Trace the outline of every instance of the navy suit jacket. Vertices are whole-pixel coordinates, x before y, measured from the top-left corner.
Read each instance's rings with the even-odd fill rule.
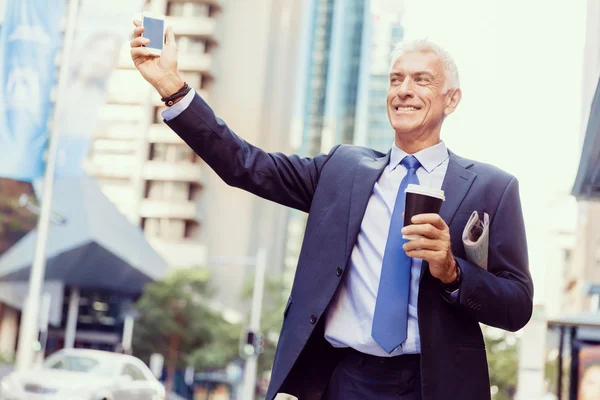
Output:
[[[227,127],[197,94],[189,107],[177,117],[167,123],[226,183],[280,204],[309,213],[303,244],[277,348],[267,399],[272,400],[278,392],[290,393],[302,400],[321,399],[336,362],[336,356],[324,339],[324,316],[345,272],[373,186],[389,161],[389,155],[367,148],[346,145],[336,146],[328,153],[309,158],[266,152],[246,142]],[[528,263],[526,239],[517,181],[514,177],[492,166],[468,160],[451,153],[443,188],[446,196],[440,214],[450,228],[452,251],[462,271],[462,283],[458,300],[454,303],[446,296],[441,283],[429,273],[427,263],[423,264],[418,301],[418,317],[421,341],[422,396],[424,400],[470,399],[483,400],[491,398],[484,342],[479,322],[514,332],[523,327],[531,318],[533,289]],[[461,237],[465,224],[474,210],[487,212],[491,219],[488,270],[467,262]]]

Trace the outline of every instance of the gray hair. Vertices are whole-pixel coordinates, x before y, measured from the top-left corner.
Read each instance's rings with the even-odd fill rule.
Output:
[[[455,89],[460,87],[459,75],[457,66],[455,62],[448,52],[438,45],[426,39],[421,39],[417,40],[398,42],[391,54],[391,58],[390,71],[401,56],[410,52],[428,52],[433,53],[437,56],[444,66],[445,78],[445,84],[444,93],[451,89]]]

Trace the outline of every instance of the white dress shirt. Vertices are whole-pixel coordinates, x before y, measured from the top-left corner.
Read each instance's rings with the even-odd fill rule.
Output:
[[[375,184],[363,218],[357,240],[352,252],[349,265],[344,278],[329,308],[325,323],[325,338],[335,347],[350,347],[360,352],[377,356],[394,356],[421,352],[417,313],[417,305],[422,259],[412,260],[408,313],[407,340],[389,355],[371,336],[373,319],[383,260],[391,217],[399,187],[408,170],[399,162],[408,154],[393,144],[389,163]],[[443,141],[436,145],[414,154],[422,166],[417,171],[417,176],[421,185],[437,189],[441,189],[449,161],[449,153]]]

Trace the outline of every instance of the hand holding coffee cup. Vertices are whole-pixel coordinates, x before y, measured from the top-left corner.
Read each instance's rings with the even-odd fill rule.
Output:
[[[457,265],[451,250],[450,235],[449,228],[439,214],[442,203],[445,199],[443,191],[418,185],[409,185],[406,190],[406,198],[404,218],[405,226],[402,230],[403,238],[409,240],[402,246],[408,257],[422,259],[428,263],[430,274],[445,284],[453,283],[457,278]]]
[[[444,192],[443,190],[431,188],[419,185],[409,184],[405,192],[406,194],[404,218],[404,227],[408,226],[412,224],[412,219],[415,215],[424,214],[438,214],[445,199]],[[413,240],[423,237],[420,235],[403,235],[403,238],[407,240]]]

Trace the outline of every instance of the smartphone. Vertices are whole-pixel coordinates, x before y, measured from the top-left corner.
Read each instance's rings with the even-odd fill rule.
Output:
[[[165,37],[165,19],[164,15],[160,15],[144,12],[142,24],[145,27],[142,36],[149,39],[150,43],[144,46],[149,50],[152,55],[160,56],[163,48]]]

